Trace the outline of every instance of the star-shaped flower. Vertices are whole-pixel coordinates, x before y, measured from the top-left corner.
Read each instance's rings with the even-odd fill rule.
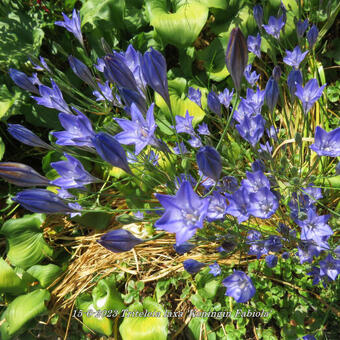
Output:
[[[296,46],[293,51],[290,51],[286,50],[286,55],[283,59],[283,61],[284,63],[297,69],[298,69],[300,64],[308,53],[308,51],[302,53],[300,47],[298,46]]]
[[[285,24],[284,17],[282,16],[278,18],[276,18],[272,16],[270,16],[268,23],[268,25],[262,25],[268,34],[272,35],[274,38],[279,39],[281,30],[284,26]]]
[[[315,139],[314,143],[309,147],[320,156],[325,156],[336,157],[340,156],[340,128],[337,128],[329,132],[327,132],[317,125],[315,133]]]

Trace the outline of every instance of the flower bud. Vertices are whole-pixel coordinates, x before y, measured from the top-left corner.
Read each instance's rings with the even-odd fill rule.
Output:
[[[163,55],[159,52],[151,48],[150,51],[146,52],[143,57],[141,61],[141,66],[143,75],[146,82],[153,90],[161,95],[170,108],[170,101],[168,87],[167,72],[167,68],[165,59]]]
[[[97,87],[92,75],[90,71],[86,65],[78,59],[72,56],[69,56],[68,59],[73,72],[82,80],[89,85],[93,87]]]
[[[198,152],[196,156],[197,163],[200,171],[206,176],[211,178],[216,181],[218,181],[220,177],[222,169],[222,166],[220,154],[216,151],[216,149],[210,146],[206,146],[201,148]]]
[[[23,89],[34,93],[38,95],[40,94],[38,89],[34,84],[32,80],[24,73],[15,69],[11,68],[9,70],[9,75],[16,85]]]
[[[282,72],[280,66],[276,65],[273,70],[272,73],[272,75],[276,82],[279,82]]]
[[[210,91],[207,97],[207,102],[209,109],[213,112],[218,115],[221,115],[221,104],[217,95],[214,91]]]
[[[120,168],[127,172],[131,174],[132,173],[128,164],[126,153],[120,143],[116,141],[116,140],[112,135],[102,132],[95,135],[93,139],[93,143],[97,152],[102,159],[116,167]]]
[[[49,180],[37,172],[29,166],[21,163],[11,162],[0,162],[0,176],[8,182],[15,185],[23,187],[36,186],[46,186],[49,184]]]
[[[259,28],[261,29],[263,22],[263,10],[261,5],[255,5],[253,8],[253,12],[254,18]]]
[[[113,230],[103,235],[97,242],[110,251],[118,253],[128,251],[135,247],[137,245],[145,241],[136,237],[132,233],[127,230],[123,229],[116,229],[118,230]]]
[[[297,36],[298,38],[302,38],[305,32],[308,27],[309,23],[307,18],[305,21],[299,20],[296,24],[296,28]]]
[[[296,84],[298,84],[302,85],[303,80],[301,71],[299,70],[293,69],[289,74],[287,78],[287,82],[289,91],[292,98],[296,97],[295,96],[296,88]]]
[[[205,264],[200,262],[192,259],[188,259],[188,260],[183,261],[183,264],[184,268],[188,273],[193,274],[197,273],[199,270],[205,266],[207,265]]]
[[[25,208],[30,211],[38,213],[71,213],[77,211],[69,206],[66,201],[59,197],[51,191],[44,189],[26,189],[26,190],[19,192],[12,200],[20,204]]]
[[[233,80],[236,89],[239,93],[241,86],[241,81],[244,71],[244,70],[247,65],[248,57],[248,53],[247,44],[244,36],[241,30],[237,27],[231,31],[226,54],[226,65],[229,72]]]
[[[307,34],[307,38],[310,50],[311,49],[312,49],[316,42],[318,37],[319,32],[316,26],[314,25],[312,25],[312,26],[308,32]]]
[[[52,147],[43,141],[35,134],[31,131],[25,127],[19,124],[8,124],[8,131],[12,137],[24,144],[35,147],[39,147],[48,149],[52,149]]]
[[[265,100],[269,108],[270,112],[274,112],[273,111],[277,103],[279,94],[279,89],[276,80],[272,77],[271,76],[266,85],[265,92]]]

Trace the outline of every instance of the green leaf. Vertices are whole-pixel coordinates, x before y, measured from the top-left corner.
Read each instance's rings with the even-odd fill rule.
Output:
[[[0,159],[1,161],[5,152],[5,144],[0,136]]]
[[[33,266],[27,270],[27,272],[39,281],[40,285],[44,288],[48,287],[49,285],[53,283],[62,272],[62,269],[58,266],[53,264],[49,264],[47,265],[37,265]]]
[[[6,85],[5,84],[0,87],[0,121],[4,121],[10,116],[11,112],[11,108],[14,106],[16,101],[20,96],[21,95],[20,91],[16,91],[14,94],[10,93]]]
[[[80,216],[76,216],[72,218],[72,220],[84,226],[92,228],[98,230],[102,230],[106,228],[109,224],[111,220],[112,216],[113,215],[105,212],[88,212]]]
[[[204,339],[212,340],[216,340],[216,335],[211,329],[206,319],[201,317],[193,317],[188,325],[188,329],[190,333],[190,334],[195,340]],[[203,337],[201,336],[202,332],[203,330]],[[237,336],[236,338],[233,339],[237,339]]]
[[[185,96],[187,84],[186,80],[183,78],[177,78],[168,82],[170,99],[172,110],[175,115],[185,116],[187,109],[191,116],[194,116],[193,121],[193,126],[195,126],[204,119],[205,113],[198,105],[190,100]],[[155,103],[161,110],[165,114],[170,118],[171,114],[169,109],[167,105],[161,96],[156,93],[155,96]]]
[[[129,307],[129,311],[134,312],[142,312],[159,313],[160,317],[131,317],[125,316],[123,321],[119,328],[119,330],[123,340],[166,340],[168,331],[168,321],[167,317],[163,317],[165,312],[162,306],[154,301],[149,297],[144,299],[143,303],[135,303]]]
[[[208,15],[208,7],[193,0],[171,0],[170,4],[172,8],[168,7],[168,0],[147,0],[146,5],[149,13],[150,23],[165,43],[169,43],[179,47],[186,47],[192,45],[198,36],[206,22]]]
[[[1,229],[1,233],[5,235],[8,243],[8,250],[7,257],[10,262],[25,269],[39,263],[45,256],[52,256],[53,251],[45,241],[40,227],[45,219],[45,215],[41,214],[33,214],[31,215],[25,215],[24,217],[17,219],[12,219],[4,223]]]
[[[8,263],[3,260],[3,258],[0,258],[0,293],[11,293],[17,295],[21,294],[21,293],[25,292],[26,288],[27,287],[23,281],[19,276],[11,267]]]
[[[0,318],[0,332],[2,340],[8,340],[18,333],[22,333],[25,329],[24,328],[30,320],[47,311],[47,309],[45,305],[45,301],[49,301],[50,297],[50,293],[46,290],[42,289],[39,289],[27,294],[19,296],[10,303]]]
[[[210,8],[227,9],[228,5],[228,2],[225,0],[195,0],[198,2]]]

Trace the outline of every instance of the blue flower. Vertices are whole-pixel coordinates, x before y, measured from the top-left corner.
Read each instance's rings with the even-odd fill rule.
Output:
[[[194,274],[200,271],[200,269],[207,265],[205,264],[200,262],[192,259],[188,259],[188,260],[183,261],[183,266],[186,271],[191,274]]]
[[[266,129],[267,134],[269,138],[273,139],[275,141],[279,140],[278,139],[279,128],[275,128],[272,124],[269,129]]]
[[[227,287],[226,291],[226,295],[234,298],[237,303],[244,303],[251,299],[255,294],[256,290],[251,280],[244,272],[240,271],[234,271],[232,275],[229,276],[222,281],[222,284]]]
[[[293,99],[295,96],[296,88],[296,84],[302,85],[303,81],[302,74],[300,70],[292,69],[287,78],[288,89],[289,89],[290,94],[292,97]]]
[[[193,130],[192,122],[194,117],[189,115],[189,113],[187,109],[185,117],[182,117],[177,115],[175,116],[176,126],[175,126],[177,133],[187,133],[193,136],[195,135],[194,128]]]
[[[202,142],[200,138],[201,137],[195,136],[192,137],[192,138],[188,140],[188,143],[194,148],[199,148],[203,146]]]
[[[253,7],[253,15],[256,22],[259,28],[261,28],[263,23],[263,10],[261,5],[258,4]]]
[[[156,228],[168,231],[169,232],[176,233],[176,244],[179,245],[190,239],[196,232],[198,228],[203,228],[203,221],[206,216],[209,203],[209,199],[200,198],[194,191],[190,183],[186,180],[181,183],[181,187],[174,196],[159,194],[155,194],[156,197],[165,209],[165,211],[160,219],[155,224]]]
[[[22,205],[26,209],[33,212],[40,213],[72,213],[77,211],[64,200],[52,192],[48,190],[44,189],[26,189],[26,190],[19,192],[12,200]]]
[[[188,98],[195,103],[200,107],[201,107],[201,91],[198,89],[192,88],[194,87],[189,87],[188,92]]]
[[[310,49],[312,49],[316,42],[318,37],[319,32],[317,27],[314,25],[312,25],[312,26],[308,32],[307,35],[307,39],[309,46]]]
[[[179,146],[176,142],[176,146],[172,148],[174,153],[179,155],[180,154],[184,154],[188,153],[188,151],[183,142],[180,142]]]
[[[39,147],[49,149],[53,148],[52,147],[43,141],[35,134],[30,130],[23,126],[19,124],[8,124],[8,131],[12,137],[24,144],[35,147]]]
[[[70,55],[68,58],[72,71],[82,80],[89,85],[93,87],[96,87],[96,83],[90,71],[86,65],[78,59]]]
[[[208,196],[209,200],[209,204],[207,214],[207,221],[210,222],[217,220],[223,219],[224,215],[225,217],[227,205],[225,197],[219,193],[215,191],[212,195]]]
[[[232,193],[236,191],[238,186],[238,182],[236,178],[233,176],[224,176],[222,179],[222,185],[223,191],[231,192]]]
[[[325,259],[324,259],[319,262],[320,268],[320,274],[321,276],[325,276],[331,280],[335,281],[340,272],[340,260],[338,259],[334,259],[331,254],[328,253],[328,254]]]
[[[266,219],[270,217],[274,214],[277,209],[279,205],[278,201],[276,197],[267,187],[263,187],[255,193],[250,193],[249,195],[250,203],[248,209],[249,214],[259,218]]]
[[[213,112],[218,115],[221,115],[221,103],[220,103],[218,95],[213,91],[210,91],[207,97],[207,102],[209,109]]]
[[[262,25],[267,33],[268,34],[273,36],[274,38],[279,39],[280,37],[280,32],[281,30],[284,26],[285,25],[284,16],[282,15],[281,17],[277,18],[270,16],[268,23],[268,25]]]
[[[209,132],[208,125],[205,123],[203,123],[199,125],[198,126],[197,132],[201,135],[210,135],[210,130]]]
[[[298,38],[302,38],[304,34],[307,29],[309,24],[308,19],[304,20],[306,21],[299,20],[296,24],[296,30]]]
[[[229,204],[226,210],[226,213],[233,216],[237,218],[239,224],[245,221],[249,218],[249,214],[248,209],[250,203],[248,191],[243,187],[242,187],[236,191],[232,194],[226,194],[226,196],[229,202]]]
[[[301,265],[302,264],[306,262],[311,263],[313,262],[313,256],[317,257],[320,255],[321,251],[326,249],[330,247],[326,244],[324,240],[322,244],[323,249],[314,242],[314,241],[310,240],[300,241],[298,247],[298,252],[297,254],[300,260]]]
[[[273,149],[269,142],[268,141],[264,144],[261,143],[259,144],[260,148],[259,147],[258,152],[264,155],[267,154],[271,155]]]
[[[118,230],[113,230],[101,236],[101,237],[97,242],[107,249],[113,252],[117,253],[129,251],[137,245],[145,241],[136,237],[132,233],[127,230],[123,229],[116,229]]]
[[[273,112],[277,103],[279,95],[279,89],[276,80],[272,77],[271,76],[267,83],[265,89],[265,99],[270,112]]]
[[[243,104],[246,104],[246,106],[251,108],[252,110],[251,116],[256,116],[256,115],[261,113],[262,107],[264,103],[265,95],[265,91],[261,90],[257,87],[256,92],[252,89],[248,88],[247,91],[247,96],[246,100],[243,100]],[[245,109],[248,110],[249,112],[249,109]]]
[[[253,117],[245,117],[241,124],[236,125],[236,128],[242,137],[246,140],[253,146],[255,146],[262,136],[264,132],[264,130],[265,122],[263,118],[260,114]]]
[[[219,101],[226,109],[229,109],[229,106],[231,102],[234,93],[234,89],[231,91],[230,91],[226,88],[218,95]]]
[[[74,109],[76,111],[77,115],[62,113],[59,114],[59,120],[65,131],[59,131],[50,133],[57,139],[56,144],[61,145],[66,145],[82,147],[94,147],[92,140],[95,134],[92,128],[90,120],[83,114],[79,111]]]
[[[262,238],[262,234],[259,231],[255,230],[250,230],[247,235],[246,239],[246,243],[250,245],[248,253],[250,255],[256,255],[257,259],[258,259],[263,255],[267,254],[268,250],[265,246],[265,242]]]
[[[196,159],[199,169],[204,175],[211,178],[217,182],[221,174],[222,168],[222,164],[221,157],[217,150],[214,148],[210,146],[204,146],[197,152]]]
[[[281,77],[282,71],[279,65],[277,65],[273,68],[272,73],[272,77],[276,80],[274,81],[279,82]]]
[[[247,41],[248,51],[253,53],[260,58],[261,58],[261,37],[259,33],[258,33],[256,37],[254,36],[249,35],[247,39]]]
[[[115,138],[119,143],[127,145],[134,144],[135,146],[135,154],[137,155],[148,145],[159,146],[154,136],[154,133],[157,126],[155,123],[153,111],[154,109],[154,104],[151,104],[147,112],[145,120],[142,114],[134,103],[131,106],[131,121],[125,119],[115,118],[116,121],[124,131],[117,134]]]
[[[23,89],[34,93],[38,95],[39,95],[39,91],[37,87],[35,86],[36,80],[35,82],[34,78],[29,77],[24,73],[15,69],[11,68],[9,70],[9,75],[16,85]]]
[[[102,101],[107,100],[113,103],[114,103],[115,106],[120,106],[121,104],[120,100],[116,97],[116,99],[113,95],[112,90],[109,84],[109,81],[106,81],[105,84],[102,84],[98,82],[97,84],[101,92],[97,91],[93,91],[93,95],[95,95],[97,99],[95,100],[98,101]]]
[[[21,163],[11,162],[0,162],[0,176],[8,182],[15,185],[23,187],[36,186],[47,186],[49,183],[48,179],[41,175],[37,172],[31,167],[27,165]]]
[[[241,182],[241,186],[245,188],[246,189],[248,193],[255,193],[261,189],[262,188],[266,187],[266,188],[270,189],[270,183],[268,179],[260,169],[259,171],[251,172],[246,172],[247,179],[243,179]]]
[[[316,340],[316,338],[312,335],[309,334],[305,336],[304,335],[302,339],[305,340]]]
[[[56,179],[51,182],[51,184],[58,186],[65,189],[76,188],[84,188],[85,185],[95,182],[99,182],[100,180],[94,177],[87,172],[84,168],[81,162],[77,159],[65,153],[66,161],[52,162],[51,167],[55,169],[61,177]]]
[[[195,245],[191,243],[187,242],[185,242],[180,245],[178,245],[174,244],[173,247],[176,252],[181,255],[182,255],[188,252],[192,249],[195,248]]]
[[[131,174],[131,171],[128,163],[126,154],[120,143],[111,135],[106,133],[100,132],[94,136],[92,141],[94,145],[97,152],[101,158],[112,165],[121,169]]]
[[[72,13],[72,17],[71,19],[66,16],[66,14],[62,13],[64,20],[65,21],[56,21],[55,24],[56,25],[60,26],[65,28],[75,36],[81,44],[82,45],[84,45],[83,39],[81,31],[81,24],[79,12],[74,9]]]
[[[278,257],[274,255],[267,255],[265,259],[265,261],[268,267],[271,268],[275,267],[276,266],[278,261]]]
[[[209,266],[210,269],[209,273],[216,277],[217,276],[221,274],[221,269],[217,262],[214,263],[210,265]]]
[[[319,87],[316,79],[310,79],[303,88],[300,84],[296,83],[296,90],[295,95],[301,100],[304,112],[306,114],[308,113],[314,104],[321,96],[324,89],[326,85]]]
[[[276,252],[280,251],[282,247],[281,239],[279,236],[275,235],[271,235],[266,239],[265,239],[264,243],[264,247],[269,251]]]
[[[50,88],[44,85],[40,85],[39,88],[39,92],[41,97],[38,97],[32,96],[33,100],[34,98],[38,104],[46,107],[55,109],[61,112],[72,114],[72,113],[67,104],[64,100],[61,92],[59,88],[55,82],[51,79],[52,88]]]
[[[321,156],[325,156],[336,157],[340,156],[340,128],[337,128],[329,132],[327,132],[317,125],[315,132],[315,138],[314,143],[309,147],[314,151]]]
[[[300,47],[298,46],[296,46],[293,51],[290,51],[286,50],[286,55],[283,59],[283,61],[284,63],[297,69],[298,69],[300,64],[308,53],[308,51],[302,53]]]
[[[260,75],[256,73],[256,71],[251,72],[252,65],[250,64],[245,68],[244,75],[248,83],[252,86],[256,85],[255,84],[258,80],[260,76]]]

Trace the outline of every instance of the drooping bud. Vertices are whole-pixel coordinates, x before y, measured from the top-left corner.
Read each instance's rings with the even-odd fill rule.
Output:
[[[237,27],[231,31],[226,54],[226,65],[229,72],[232,77],[235,87],[239,93],[241,86],[241,81],[244,71],[244,70],[247,65],[248,59],[248,55],[247,44],[244,36],[241,30]]]
[[[141,61],[141,65],[143,76],[146,82],[153,90],[161,95],[170,108],[170,101],[168,88],[167,71],[166,61],[163,55],[158,51],[151,48],[150,51],[146,52],[143,57]]]
[[[269,108],[270,112],[274,112],[273,111],[277,103],[279,94],[279,89],[276,80],[272,77],[271,76],[266,85],[265,92],[265,100]]]
[[[48,149],[52,149],[53,148],[38,137],[38,136],[31,131],[25,127],[19,124],[8,124],[8,131],[12,137],[24,144],[35,147],[39,147]]]
[[[112,135],[102,132],[95,135],[93,139],[93,143],[97,152],[102,159],[114,166],[122,169],[128,173],[132,173],[128,164],[126,153],[120,143],[116,141],[116,140]]]
[[[49,184],[49,180],[37,172],[31,167],[27,165],[21,163],[11,162],[0,162],[0,176],[8,182],[15,185],[23,187],[38,186],[46,186]]]
[[[93,87],[96,87],[96,83],[90,71],[86,65],[78,59],[72,56],[69,56],[68,59],[73,72],[82,80],[89,85]]]
[[[203,174],[204,175],[213,179],[216,181],[218,181],[220,177],[222,169],[222,164],[220,155],[216,150],[216,149],[210,146],[205,146],[200,149],[197,153],[196,158],[199,169]]]
[[[263,10],[261,5],[255,5],[253,8],[253,12],[254,18],[259,28],[261,29],[263,22]]]
[[[113,252],[117,253],[129,251],[137,245],[145,241],[136,237],[132,233],[127,230],[123,229],[118,229],[109,232],[103,235],[97,242],[107,249]]]

